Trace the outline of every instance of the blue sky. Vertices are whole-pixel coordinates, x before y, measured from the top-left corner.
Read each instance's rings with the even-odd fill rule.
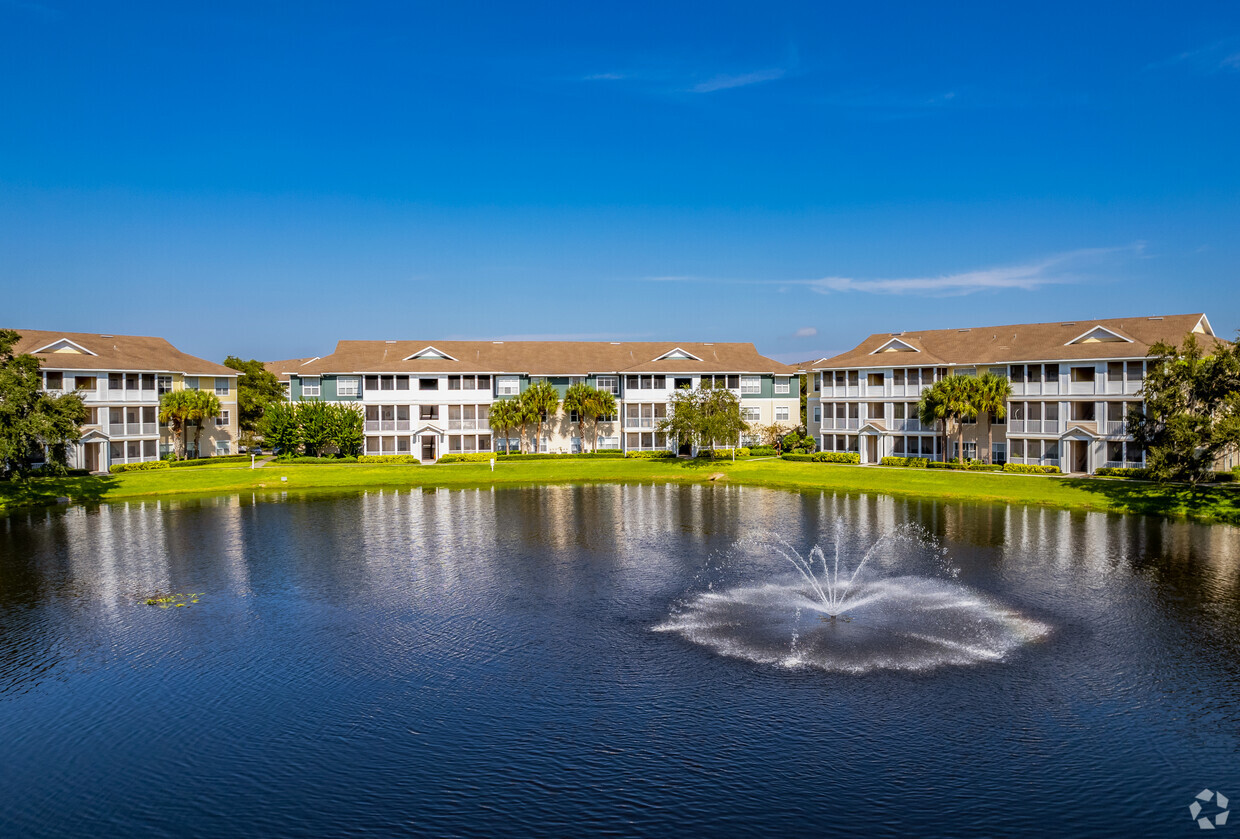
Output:
[[[0,0],[0,323],[18,327],[164,335],[196,355],[275,358],[328,353],[338,338],[521,338],[752,340],[763,353],[791,362],[847,350],[869,332],[1206,310],[1220,334],[1240,328],[1240,7],[1230,3],[901,4],[285,3],[154,4]]]

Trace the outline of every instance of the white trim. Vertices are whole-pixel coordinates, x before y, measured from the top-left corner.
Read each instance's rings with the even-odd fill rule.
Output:
[[[439,360],[444,360],[457,361],[459,360],[439,350],[432,345],[428,346],[409,356],[401,360],[405,361],[418,360],[428,358]]]
[[[920,353],[920,350],[908,343],[897,338],[893,337],[869,354],[873,355],[881,353],[894,344],[897,344],[908,349],[896,351],[900,352],[909,352]]]
[[[49,354],[54,354],[55,351],[50,348],[66,345],[69,345],[91,356],[98,357],[98,354],[75,342],[70,339],[62,337],[38,349],[30,351],[30,354],[36,354],[46,352],[50,350]]]
[[[1205,334],[1211,337],[1216,337],[1215,333],[1210,324],[1206,315],[1204,313],[1191,331],[1195,333],[1198,327],[1204,326],[1204,334]]]
[[[687,360],[702,361],[702,359],[692,354],[680,347],[675,348],[660,356],[654,359],[654,361],[673,360]]]
[[[1094,334],[1100,330],[1114,336],[1124,342],[1131,343],[1135,343],[1133,339],[1127,338],[1111,329],[1100,324],[1096,324],[1084,333],[1064,344],[1064,346],[1068,346],[1073,345]],[[1105,341],[1100,341],[1097,343],[1108,343]]]

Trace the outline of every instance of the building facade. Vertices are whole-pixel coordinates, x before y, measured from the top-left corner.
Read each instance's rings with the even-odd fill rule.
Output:
[[[181,352],[163,338],[28,330],[15,330],[21,335],[14,352],[34,354],[40,361],[44,389],[52,393],[79,392],[89,413],[81,440],[69,449],[69,467],[103,473],[112,465],[156,460],[172,448],[171,431],[158,422],[160,396],[164,393],[185,388],[211,390],[221,401],[221,415],[206,421],[197,437],[197,453],[203,456],[235,453],[237,435],[237,371]],[[195,427],[188,432],[190,451],[195,451]]]
[[[988,462],[1051,465],[1072,473],[1091,473],[1102,467],[1143,466],[1145,457],[1125,432],[1124,418],[1130,406],[1139,405],[1149,347],[1161,340],[1178,346],[1191,333],[1208,344],[1217,340],[1205,314],[1181,315],[874,334],[848,353],[809,364],[809,432],[825,451],[857,451],[863,463],[876,463],[886,456],[919,456],[941,461],[963,456]],[[952,374],[979,375],[986,371],[1009,378],[1013,389],[1004,419],[982,415],[964,426],[963,453],[956,434],[944,442],[942,428],[920,424],[916,406],[924,389]]]
[[[311,361],[276,365],[288,375],[290,400],[319,399],[360,405],[365,415],[366,454],[411,454],[428,463],[443,454],[515,450],[519,447],[518,432],[509,432],[509,439],[497,438],[489,423],[490,407],[499,400],[517,397],[541,378],[553,385],[562,399],[569,386],[578,381],[612,392],[617,402],[617,415],[585,425],[562,409],[544,422],[539,452],[568,453],[597,448],[630,451],[664,450],[675,446],[657,427],[667,415],[669,395],[677,388],[695,388],[707,380],[737,392],[745,419],[756,427],[778,423],[790,429],[799,425],[798,370],[759,355],[751,343],[419,341],[340,341],[333,354]]]

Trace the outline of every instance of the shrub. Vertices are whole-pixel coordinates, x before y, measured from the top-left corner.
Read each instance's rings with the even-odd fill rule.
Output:
[[[323,457],[309,456],[282,455],[275,460],[279,463],[308,464],[329,464],[354,463],[358,461],[357,457],[350,456],[342,457],[335,457],[327,456]]]
[[[1108,477],[1119,477],[1146,480],[1150,478],[1148,470],[1141,468],[1102,467],[1095,471],[1095,476]]]
[[[419,463],[420,461],[412,455],[408,454],[401,454],[399,455],[363,455],[356,458],[356,461],[360,463],[383,463],[402,464]]]
[[[1003,465],[1002,471],[1009,473],[1036,474],[1060,474],[1060,468],[1052,465],[1018,464],[1009,462]]]
[[[490,452],[472,452],[470,453],[453,453],[445,454],[438,458],[436,463],[441,464],[445,464],[469,462],[487,462],[496,455]]]
[[[914,457],[891,456],[882,458],[880,462],[881,466],[894,466],[920,468],[926,468],[930,462],[928,458]]]
[[[624,454],[625,457],[631,459],[673,459],[678,456],[676,452],[665,450],[652,450],[650,451],[631,451]]]
[[[733,457],[734,448],[718,448],[714,449],[700,449],[695,457],[717,459],[729,459]],[[735,457],[741,458],[750,456],[751,450],[745,446],[735,450]]]
[[[791,453],[782,455],[781,459],[790,461],[805,462],[860,464],[860,455],[856,452],[819,452],[814,454],[804,453]]]
[[[749,447],[750,456],[774,456],[778,454],[777,450],[772,446],[755,446]]]
[[[542,460],[565,459],[600,459],[623,458],[625,454],[618,450],[604,450],[599,452],[578,454],[560,453],[534,453],[499,455],[498,459],[503,461],[514,460]]]
[[[1235,482],[1240,481],[1240,473],[1234,470],[1229,472],[1216,472],[1214,476],[1215,482]]]
[[[170,465],[169,461],[158,460],[144,462],[125,464],[114,464],[109,467],[109,473],[118,473],[136,471],[147,471],[161,469],[168,469]]]
[[[181,468],[221,463],[235,462],[239,462],[249,463],[251,459],[250,455],[231,455],[229,456],[223,456],[209,457],[187,460],[168,461],[170,468]]]

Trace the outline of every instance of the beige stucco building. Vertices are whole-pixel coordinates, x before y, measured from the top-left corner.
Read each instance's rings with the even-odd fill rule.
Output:
[[[777,423],[790,429],[799,425],[799,390],[796,369],[760,355],[750,343],[495,341],[340,341],[332,354],[319,359],[269,363],[268,370],[288,376],[291,400],[314,399],[359,404],[365,413],[365,451],[369,454],[412,454],[427,462],[447,453],[502,451],[506,443],[493,435],[489,422],[490,406],[497,401],[520,395],[536,380],[545,379],[562,395],[577,380],[610,392],[617,398],[617,416],[586,426],[561,409],[544,424],[538,451],[570,453],[597,448],[630,451],[667,450],[674,445],[656,428],[666,415],[669,397],[677,388],[696,388],[705,380],[731,389],[739,395],[745,420],[755,427]],[[519,446],[516,432],[510,432],[510,447]]]
[[[221,402],[220,416],[206,421],[195,441],[195,428],[189,430],[189,451],[205,456],[235,453],[238,433],[237,371],[181,352],[163,338],[19,329],[20,338],[14,352],[34,354],[40,361],[44,389],[56,393],[78,391],[89,413],[81,440],[69,450],[69,467],[106,472],[111,465],[155,460],[172,448],[171,431],[158,423],[159,399],[163,393],[184,388],[211,390]]]
[[[941,429],[921,425],[915,408],[924,389],[948,375],[990,372],[1010,378],[1013,392],[1004,419],[982,415],[964,426],[964,457],[982,460],[1059,466],[1064,472],[1091,473],[1104,466],[1144,466],[1144,455],[1125,432],[1124,418],[1130,405],[1139,404],[1149,347],[1161,340],[1178,346],[1192,333],[1208,344],[1217,340],[1205,314],[1192,314],[872,334],[850,352],[802,365],[809,375],[808,430],[824,451],[858,451],[863,463],[875,463],[885,456],[919,456],[941,461],[961,456],[954,432],[945,449]]]

